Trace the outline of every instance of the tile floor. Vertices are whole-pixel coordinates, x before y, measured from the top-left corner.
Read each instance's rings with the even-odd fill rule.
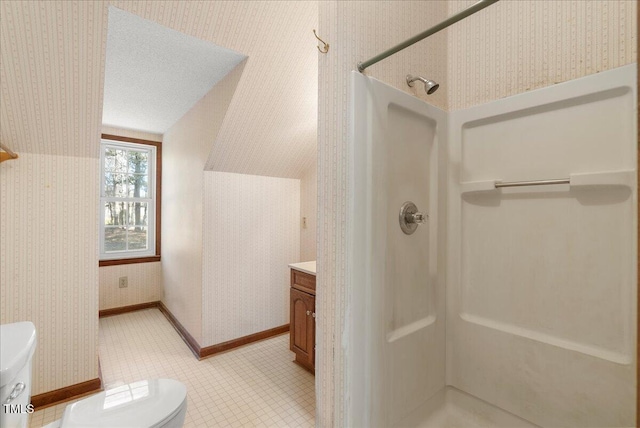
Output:
[[[100,347],[99,352],[104,385],[108,388],[146,378],[165,377],[180,380],[188,387],[188,403],[184,427],[314,427],[315,403],[314,376],[292,362],[293,354],[289,351],[287,334],[249,345],[199,361],[193,355],[165,317],[156,308],[100,319]],[[36,411],[31,417],[29,427],[41,427],[61,417],[65,408],[70,402]]]

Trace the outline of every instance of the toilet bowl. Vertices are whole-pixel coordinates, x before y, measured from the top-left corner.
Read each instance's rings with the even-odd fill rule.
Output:
[[[44,428],[88,428],[95,427],[114,428],[119,427],[170,428],[178,428],[183,426],[187,408],[186,387],[181,383],[171,379],[151,379],[136,382],[112,388],[76,402],[66,407],[62,419],[45,426]]]
[[[50,424],[44,428],[62,427],[67,428],[82,427],[86,428],[95,427],[113,428],[124,427],[157,428],[178,428],[183,426],[187,405],[187,394],[185,385],[173,379],[149,379],[115,387],[76,402],[66,407],[63,418]],[[30,403],[32,359],[36,345],[36,333],[34,325],[31,321],[0,325],[0,343],[2,343],[0,358],[0,428],[23,428],[27,426],[29,414],[34,410]]]
[[[36,332],[34,324],[30,322],[18,322],[0,325],[0,427],[5,428],[26,427],[29,413],[33,412],[33,408],[30,404],[32,359],[36,346]]]

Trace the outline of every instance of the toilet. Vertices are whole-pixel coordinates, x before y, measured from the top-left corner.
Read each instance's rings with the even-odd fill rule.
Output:
[[[31,386],[31,363],[36,345],[36,335],[35,326],[30,322],[19,322],[11,324],[0,325],[0,427],[27,427],[28,413],[34,410],[30,408]]]
[[[100,427],[178,428],[183,426],[187,405],[187,394],[185,385],[173,379],[148,379],[114,387],[76,402],[66,407],[62,419],[49,424],[43,428]],[[0,400],[3,404],[0,410],[0,427],[27,427],[29,413],[34,410],[30,405],[32,359],[36,344],[36,334],[35,327],[31,321],[0,325],[0,342],[2,346],[0,362]]]
[[[109,389],[76,402],[66,407],[62,418],[42,428],[87,428],[94,427],[115,428],[119,427],[164,428],[179,428],[183,426],[186,412],[186,387],[180,382],[170,379],[153,379],[139,381]]]

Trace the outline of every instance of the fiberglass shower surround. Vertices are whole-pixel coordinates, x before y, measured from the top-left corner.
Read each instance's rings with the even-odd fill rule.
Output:
[[[635,350],[637,230],[636,65],[632,64],[459,111],[445,112],[399,90],[356,72],[352,72],[353,154],[354,177],[350,189],[354,210],[349,212],[349,234],[352,244],[348,266],[352,266],[351,301],[346,324],[348,367],[349,426],[459,426],[526,427],[537,426],[608,427],[635,426]],[[408,236],[401,227],[403,218],[416,229]],[[410,213],[405,210],[407,201],[415,203]]]

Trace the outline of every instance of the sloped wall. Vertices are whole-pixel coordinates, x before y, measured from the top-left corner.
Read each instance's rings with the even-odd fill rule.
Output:
[[[98,377],[98,214],[99,142],[101,117],[104,44],[106,33],[106,18],[100,2],[56,2],[2,1],[0,5],[0,140],[20,155],[19,159],[0,164],[0,323],[32,320],[37,327],[38,341],[34,361],[32,394],[36,395]]]
[[[109,4],[181,32],[245,54],[249,57],[245,69],[245,78],[239,85],[236,97],[228,109],[228,119],[220,129],[219,138],[207,161],[206,170],[294,178],[299,178],[315,160],[317,93],[316,67],[318,54],[312,30],[317,24],[317,1],[225,1],[187,2],[179,0],[134,1],[130,0],[111,0]]]
[[[97,213],[97,203],[88,210],[69,199],[94,186],[85,198],[97,200],[99,146],[108,8],[110,4],[190,35],[245,53],[251,57],[250,76],[243,85],[243,94],[228,111],[232,118],[218,149],[227,171],[240,167],[246,173],[299,177],[315,162],[316,60],[315,38],[310,30],[318,23],[316,2],[266,2],[100,1],[82,2],[0,1],[0,101],[0,140],[21,155],[20,161],[5,162],[0,168],[3,175],[2,202],[4,226],[39,231],[52,220],[66,220],[81,211],[88,218]],[[0,289],[12,308],[2,313],[2,323],[30,317],[35,306],[50,312],[45,323],[56,331],[42,330],[36,371],[47,365],[41,381],[36,380],[35,395],[97,377],[98,252],[87,247],[98,243],[98,219],[94,221],[76,222],[73,238],[55,238],[53,245],[79,245],[83,250],[68,259],[57,259],[51,246],[41,244],[33,237],[19,244],[3,233],[1,245],[3,275]],[[163,223],[171,222],[176,231],[175,245],[163,248],[163,263],[168,257],[168,304],[198,331],[201,323],[201,308],[191,312],[191,273],[199,278],[202,264],[198,251],[194,262],[190,248],[198,244],[201,228],[202,172],[210,150],[195,155],[192,148],[201,144],[194,130],[174,127],[165,151],[169,183],[165,197],[171,205]],[[79,183],[67,188],[79,191],[57,200],[39,204],[36,209],[12,201],[43,192],[26,173],[8,170],[17,166],[55,177],[70,176]],[[222,112],[217,118],[207,114],[193,119],[209,129],[221,128]],[[25,278],[42,285],[53,278],[65,287],[52,287],[55,293],[24,285]],[[69,345],[57,339],[61,327],[83,338]],[[141,272],[142,266],[134,268],[142,281],[159,276],[156,266],[147,265],[154,272]],[[36,272],[28,260],[34,254],[50,272]],[[180,234],[196,216],[200,222],[188,235]],[[118,274],[116,268],[103,271],[103,281]],[[64,214],[47,214],[55,206],[62,207]],[[65,311],[71,300],[81,311]],[[184,300],[172,294],[184,286]],[[171,241],[173,236],[164,232],[163,245]],[[283,134],[283,125],[298,124]],[[273,22],[280,22],[279,31],[273,31]],[[181,179],[190,180],[183,185],[176,184]],[[201,201],[189,205],[192,197]],[[201,300],[199,290],[193,299]],[[28,154],[43,156],[29,159]],[[305,106],[298,108],[301,99]]]
[[[221,138],[207,164],[207,169],[282,177],[298,178],[315,162],[317,92],[315,39],[311,30],[317,26],[317,3],[293,1],[264,2],[256,1],[234,1],[186,2],[179,0],[103,0],[73,2],[63,1],[21,1],[7,0],[0,3],[2,58],[0,88],[3,105],[11,106],[0,111],[0,139],[18,152],[90,157],[97,156],[99,142],[95,138],[99,131],[102,114],[105,52],[109,6],[113,6],[189,35],[248,55],[251,59],[246,67],[247,79],[241,85],[237,99],[229,107],[229,121],[221,130]]]
[[[219,131],[246,62],[242,62],[222,80],[165,134],[163,140],[162,231],[162,266],[164,289],[163,303],[183,325],[198,343],[202,344],[202,274],[204,175],[204,167],[211,147]]]
[[[0,112],[0,140],[17,152],[79,157],[97,157],[99,152],[99,135],[101,126],[105,47],[107,22],[105,2],[24,1],[7,1],[0,2],[0,40],[1,50],[0,85],[2,105]]]

